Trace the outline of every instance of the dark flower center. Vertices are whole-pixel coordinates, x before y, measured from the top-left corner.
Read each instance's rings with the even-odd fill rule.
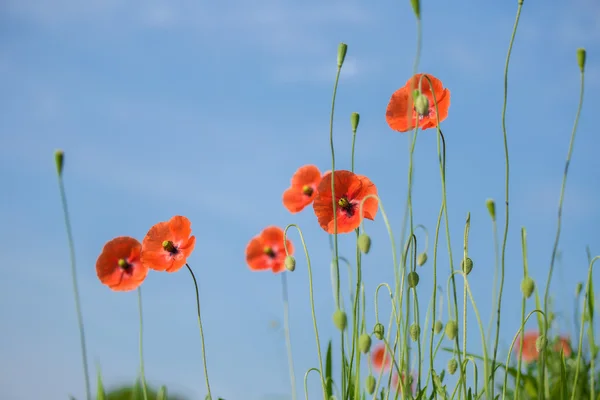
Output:
[[[269,258],[274,259],[276,256],[276,254],[274,250],[269,246],[265,246],[263,250],[264,254],[266,254]]]
[[[310,197],[313,193],[313,189],[312,187],[308,185],[304,185],[302,191],[305,195]]]
[[[163,241],[162,245],[163,249],[167,251],[172,255],[174,255],[178,253],[179,251],[179,249],[174,245],[172,241],[165,240],[167,241]]]
[[[342,208],[342,210],[346,215],[347,217],[351,217],[354,215],[355,211],[355,205],[350,202],[347,197],[348,196],[343,196],[338,202],[338,206]]]
[[[122,258],[118,260],[118,266],[124,270],[129,270],[131,267],[132,269],[132,264],[128,263],[129,262],[125,259]]]

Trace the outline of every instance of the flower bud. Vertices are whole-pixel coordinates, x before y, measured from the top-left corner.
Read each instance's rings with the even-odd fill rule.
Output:
[[[540,335],[536,340],[535,346],[538,353],[544,351],[547,346],[547,342],[548,342],[545,336],[546,335]]]
[[[358,345],[360,351],[365,354],[369,352],[371,345],[372,341],[370,335],[366,334],[362,334],[359,338]]]
[[[448,361],[447,368],[448,372],[452,375],[456,372],[458,365],[457,359],[453,358]]]
[[[156,398],[158,400],[166,400],[168,399],[167,394],[167,389],[164,385],[160,387],[160,388]]]
[[[58,176],[61,177],[62,175],[63,168],[64,164],[64,152],[61,150],[56,150],[55,153],[55,162],[57,170]]]
[[[494,222],[496,219],[496,212],[495,203],[493,199],[487,199],[486,202],[486,206],[491,217]]]
[[[576,296],[578,297],[581,293],[583,286],[582,282],[578,282],[576,286]]]
[[[343,43],[340,43],[338,47],[337,64],[339,69],[340,68],[341,68],[344,62],[347,51],[347,44]]]
[[[345,312],[339,309],[334,312],[333,317],[334,324],[338,329],[342,331],[346,329],[347,323],[347,316]]]
[[[365,233],[363,233],[359,236],[358,241],[358,246],[361,252],[368,254],[369,251],[371,246],[371,240],[369,236]]]
[[[376,380],[373,375],[368,375],[365,382],[365,387],[367,391],[370,395],[374,393],[376,384]]]
[[[355,132],[357,131],[357,128],[359,124],[360,117],[359,113],[353,112],[351,115],[351,123],[352,131]]]
[[[288,271],[292,272],[295,270],[296,262],[294,257],[289,255],[285,257],[285,266]]]
[[[529,298],[532,294],[535,288],[535,283],[533,279],[531,277],[527,276],[522,280],[521,285],[521,290],[525,298]]]
[[[414,323],[410,326],[409,330],[410,336],[413,341],[417,341],[419,337],[420,333],[420,327],[418,324]]]
[[[408,275],[408,283],[410,288],[414,288],[418,285],[419,281],[419,276],[417,272],[413,271],[411,271]]]
[[[586,50],[583,48],[578,48],[577,51],[577,62],[581,72],[583,73],[584,71],[586,59]]]
[[[417,19],[420,20],[421,17],[420,12],[420,0],[411,0],[411,5]]]
[[[439,320],[435,322],[434,329],[435,333],[438,334],[443,330],[443,323]]]
[[[456,338],[458,331],[458,327],[456,321],[452,320],[450,320],[446,325],[445,329],[445,333],[448,339],[453,340]]]
[[[468,258],[462,260],[461,263],[461,267],[464,273],[467,275],[472,271],[473,267],[473,262],[470,258],[466,257]]]
[[[384,325],[380,323],[376,323],[376,324],[374,327],[374,334],[377,339],[382,340],[383,340],[384,335],[385,331]]]
[[[417,113],[421,115],[428,115],[429,113],[429,100],[426,95],[419,94],[415,99],[415,101],[414,106]]]
[[[418,266],[422,266],[427,262],[428,258],[426,253],[422,253],[418,255],[417,260],[417,264]]]

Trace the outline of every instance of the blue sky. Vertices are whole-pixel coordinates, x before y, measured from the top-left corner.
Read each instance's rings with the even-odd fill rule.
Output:
[[[280,199],[295,169],[310,162],[325,170],[331,169],[328,132],[329,111],[338,42],[350,45],[340,84],[334,130],[338,169],[350,169],[350,112],[360,112],[355,169],[375,181],[398,238],[406,192],[408,135],[391,131],[383,118],[390,95],[411,77],[415,50],[415,24],[409,2],[309,1],[258,0],[253,2],[143,1],[4,0],[0,6],[0,176],[5,183],[0,211],[2,253],[0,288],[0,385],[7,400],[64,399],[71,393],[83,399],[84,390],[67,249],[52,153],[58,147],[66,151],[65,180],[72,218],[91,371],[99,364],[107,385],[133,381],[138,369],[136,293],[113,293],[97,281],[94,265],[104,243],[115,236],[130,235],[141,239],[151,225],[180,213],[189,217],[198,242],[190,262],[199,277],[212,392],[227,399],[289,399],[289,383],[283,331],[271,323],[282,320],[280,276],[248,271],[243,252],[249,239],[269,224],[298,223],[303,229],[313,264],[315,298],[322,344],[337,335],[330,321],[333,309],[327,235],[318,226],[310,208],[298,215],[289,215]],[[594,0],[525,2],[511,66],[507,118],[511,163],[511,219],[507,255],[501,352],[503,356],[519,323],[521,266],[520,227],[528,228],[530,272],[540,287],[544,286],[556,227],[556,209],[566,153],[577,104],[579,79],[575,48],[588,48],[586,93],[565,200],[560,263],[552,285],[562,319],[558,331],[572,334],[572,298],[575,285],[587,276],[585,245],[599,255],[598,226],[600,222],[597,139],[593,110],[600,110],[600,8]],[[465,215],[471,211],[470,255],[476,264],[469,280],[487,327],[494,265],[492,231],[484,200],[494,197],[502,221],[504,159],[501,126],[504,60],[518,2],[499,3],[423,1],[423,51],[419,70],[438,76],[451,91],[452,104],[443,128],[448,142],[448,200],[454,260],[460,260]],[[192,282],[184,271],[176,274],[151,273],[144,284],[146,370],[149,381],[197,399],[205,396]],[[299,388],[306,370],[318,365],[309,306],[306,264],[299,252],[297,270],[289,276],[292,337]],[[433,232],[441,199],[435,135],[429,130],[419,136],[415,155],[414,218]],[[374,322],[372,296],[377,283],[393,280],[389,244],[382,218],[365,224],[373,240],[372,252],[363,259],[370,327]],[[423,314],[431,289],[432,247],[427,265],[420,269]],[[440,236],[440,279],[447,278],[448,260],[444,235]],[[472,312],[469,318],[470,350],[480,352],[478,333]],[[343,255],[352,256],[353,234],[339,239]],[[293,232],[290,237],[299,248],[299,237]],[[313,378],[310,391],[319,390]],[[440,367],[449,359],[442,353]]]

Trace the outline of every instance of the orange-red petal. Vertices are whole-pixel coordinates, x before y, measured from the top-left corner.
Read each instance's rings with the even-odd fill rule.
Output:
[[[141,263],[140,256],[142,246],[139,241],[131,237],[124,236],[115,238],[106,243],[96,263],[96,269],[97,275],[100,281],[114,291],[130,291],[139,287],[147,276],[149,268]],[[118,264],[121,259],[126,261],[128,266],[125,269]]]
[[[269,226],[263,230],[260,234],[251,239],[246,248],[246,261],[250,269],[254,271],[258,271],[270,269],[275,273],[283,272],[285,265],[286,254],[284,244],[284,233],[281,228],[274,226]],[[294,248],[292,242],[288,239],[286,242],[289,256],[294,254]],[[264,253],[266,247],[270,248],[273,252],[273,256]]]
[[[389,353],[386,349],[385,344],[381,343],[374,347],[371,351],[371,359],[374,369],[378,371],[382,369],[387,370],[391,367],[391,358]]]
[[[305,185],[318,185],[321,179],[321,173],[317,166],[311,165],[306,165],[299,168],[294,174],[291,181],[291,186],[301,188]]]
[[[321,179],[321,174],[319,169],[313,165],[306,165],[299,168],[294,174],[291,180],[291,186],[283,193],[283,205],[292,213],[296,213],[301,211],[315,199],[317,187]],[[308,194],[303,191],[306,186],[312,191]]]
[[[158,271],[175,272],[182,268],[187,263],[187,259],[193,251],[195,246],[195,236],[191,236],[191,222],[185,216],[175,216],[168,221],[160,222],[156,224],[149,230],[144,239],[141,257],[143,263],[150,268]],[[164,241],[171,241],[177,252],[171,253],[163,248]]]

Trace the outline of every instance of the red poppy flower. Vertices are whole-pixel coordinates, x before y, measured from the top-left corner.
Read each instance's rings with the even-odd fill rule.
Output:
[[[292,213],[296,213],[301,211],[314,200],[318,184],[321,180],[321,174],[319,169],[313,165],[307,165],[298,169],[294,174],[291,180],[291,186],[283,193],[283,205]]]
[[[187,263],[187,259],[193,251],[195,246],[195,236],[191,236],[191,222],[185,216],[174,216],[168,221],[158,223],[149,230],[144,239],[141,257],[142,262],[151,269],[159,271],[165,271],[170,273],[175,272],[182,268]]]
[[[536,341],[539,335],[537,332],[529,331],[531,332],[526,332],[523,336],[523,343],[522,360],[527,363],[537,360],[538,356],[538,352],[536,348]],[[515,344],[515,352],[518,358],[520,350],[521,337],[519,336]]]
[[[402,382],[400,382],[397,372],[392,377],[392,388],[396,388],[395,390],[400,393],[402,393]],[[405,385],[410,385],[411,391],[414,395],[415,389],[415,380],[413,376],[409,376],[407,382],[405,382]],[[405,378],[405,374],[403,372],[402,374],[402,380],[406,379]]]
[[[421,107],[425,106],[424,112],[418,113],[415,107],[415,90],[419,90],[419,80],[423,74],[417,74],[407,81],[406,85],[393,93],[387,107],[386,116],[386,120],[391,129],[402,132],[404,132],[414,129],[417,125],[423,130],[430,128],[435,128],[437,124],[436,109],[433,94],[434,92],[437,101],[439,121],[441,122],[447,118],[450,104],[450,91],[444,87],[440,80],[429,74],[425,75],[430,78],[432,85],[424,76],[421,82],[421,89],[420,94],[424,96],[427,100],[426,104],[421,104]]]
[[[104,285],[115,291],[130,291],[139,287],[146,277],[148,273],[148,268],[140,260],[140,255],[142,247],[141,243],[137,240],[131,237],[117,237],[106,243],[96,263],[96,268],[97,276]]]
[[[259,271],[271,269],[275,274],[283,271],[285,267],[285,262],[286,254],[284,246],[284,234],[283,230],[275,226],[269,226],[263,230],[260,234],[251,239],[246,248],[246,261],[249,267],[253,271]],[[286,242],[289,255],[293,254],[294,250],[292,242],[288,239]]]
[[[390,368],[392,359],[389,353],[386,349],[385,343],[380,343],[372,348],[371,353],[371,358],[372,364],[375,370],[379,371],[382,369],[387,370]]]
[[[358,215],[361,201],[368,195],[377,195],[377,188],[367,177],[355,174],[349,171],[343,170],[334,171],[335,187],[335,200],[337,204],[337,233],[347,233],[352,231],[360,225],[362,218],[373,220],[376,214],[378,207],[378,202],[376,198],[370,198],[365,201],[363,205],[363,216]],[[332,174],[330,172],[324,175],[318,187],[316,197],[313,204],[314,211],[320,225],[327,233],[334,233],[334,216],[333,212],[331,184]]]

